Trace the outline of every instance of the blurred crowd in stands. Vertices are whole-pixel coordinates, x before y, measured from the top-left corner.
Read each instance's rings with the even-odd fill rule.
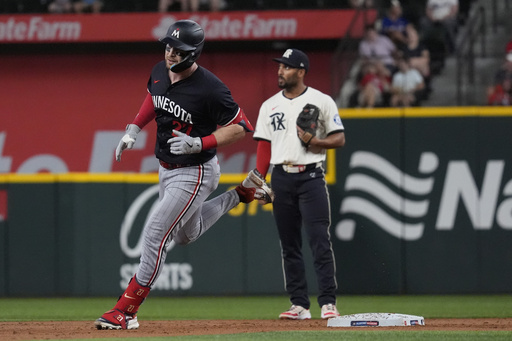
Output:
[[[189,11],[272,10],[348,8],[375,8],[378,13],[378,19],[370,25],[366,26],[364,36],[359,45],[359,59],[356,63],[357,70],[353,82],[355,86],[348,99],[348,107],[391,107],[419,106],[433,92],[431,80],[443,70],[446,57],[455,54],[455,44],[458,31],[466,22],[471,5],[477,0],[243,0],[124,0],[120,1],[108,0],[0,0],[0,13],[80,13],[121,12],[157,12]],[[487,88],[487,105],[512,105],[512,39],[506,48],[503,64],[495,74],[493,84]]]
[[[446,0],[388,0],[377,21],[366,27],[364,36],[359,45],[359,60],[357,64],[360,68],[356,75],[356,87],[349,100],[349,107],[361,107],[365,108],[390,106],[397,107],[418,106],[428,97],[432,90],[431,83],[432,77],[440,73],[444,67],[445,58],[455,53],[455,40],[459,27],[465,23],[470,7],[470,1]]]
[[[428,99],[431,92],[437,90],[432,88],[431,79],[443,71],[446,57],[454,55],[457,33],[466,22],[473,0],[394,0],[388,0],[377,21],[366,27],[364,36],[359,45],[359,60],[355,65],[359,68],[355,76],[355,86],[348,101],[348,106],[365,108],[380,107],[397,107],[420,106],[422,102]],[[512,39],[505,48],[505,56],[502,66],[496,71],[493,84],[487,88],[487,105],[512,105]]]
[[[0,13],[70,13],[125,12],[136,12],[157,11],[161,12],[174,11],[216,11],[239,10],[269,10],[290,9],[346,8],[372,7],[375,3],[383,0],[0,0]]]
[[[508,106],[512,105],[512,40],[510,40],[507,45],[505,51],[505,57],[502,65],[496,72],[494,76],[494,81],[492,85],[488,88],[487,97],[487,104],[493,106]]]

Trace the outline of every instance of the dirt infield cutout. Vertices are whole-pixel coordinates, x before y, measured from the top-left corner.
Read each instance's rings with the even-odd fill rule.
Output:
[[[202,335],[248,333],[279,331],[301,331],[364,330],[408,330],[412,331],[423,330],[485,331],[512,331],[512,318],[455,319],[431,319],[425,318],[425,326],[391,327],[359,327],[339,328],[327,327],[327,321],[316,319],[300,321],[282,320],[217,320],[157,321],[140,321],[140,328],[136,330],[97,330],[94,326],[92,321],[70,321],[0,322],[0,340],[70,339],[118,338],[129,335],[129,337],[144,337]],[[200,322],[201,328],[197,328]]]

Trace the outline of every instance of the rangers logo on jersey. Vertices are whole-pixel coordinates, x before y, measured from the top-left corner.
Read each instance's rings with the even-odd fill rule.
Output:
[[[280,112],[282,113],[275,113],[269,116],[272,120],[271,123],[274,131],[283,130],[285,130],[285,127],[283,123],[284,121],[284,113]]]

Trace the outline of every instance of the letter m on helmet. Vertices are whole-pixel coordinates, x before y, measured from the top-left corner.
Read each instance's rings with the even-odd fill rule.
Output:
[[[166,36],[160,39],[161,42],[170,46],[188,53],[186,57],[179,63],[172,66],[171,71],[176,72],[180,72],[193,65],[193,64],[200,56],[204,43],[205,36],[203,30],[199,24],[191,20],[179,20],[172,24],[168,29]]]

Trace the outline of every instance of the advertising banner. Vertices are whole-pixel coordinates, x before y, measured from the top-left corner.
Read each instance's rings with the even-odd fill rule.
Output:
[[[498,108],[445,108],[391,109],[365,119],[349,119],[351,112],[345,112],[347,143],[342,153],[338,180],[344,183],[335,189],[334,225],[335,247],[339,261],[340,279],[344,292],[375,293],[411,293],[420,294],[509,292],[512,284],[512,269],[506,265],[512,260],[512,252],[509,246],[512,241],[512,203],[511,198],[512,160],[508,151],[508,128],[512,122],[512,109],[504,107]]]
[[[340,294],[466,294],[509,293],[512,286],[512,268],[508,265],[512,259],[512,160],[508,149],[509,127],[512,122],[511,108],[466,108],[426,108],[367,110],[340,110],[346,130],[347,145],[328,160],[327,168],[335,170],[329,185],[331,204],[331,234]],[[138,174],[71,174],[0,175],[0,296],[74,295],[81,296],[118,295],[136,270],[140,258],[141,229],[157,198],[156,178]],[[239,205],[219,220],[216,225],[196,242],[186,246],[170,245],[163,273],[155,285],[154,295],[225,295],[284,294],[279,243],[270,205],[261,206],[254,202],[248,205]],[[309,286],[313,295],[317,288],[309,249],[304,242]],[[223,177],[215,195],[230,189],[245,176],[242,172],[238,177]]]
[[[21,15],[0,15],[0,43],[24,43],[115,42],[137,42],[154,41],[165,36],[168,27],[177,20],[190,19],[198,23],[204,28],[207,41],[229,41],[317,39],[339,39],[344,36],[357,11],[353,10],[331,9],[327,10],[256,11],[252,11],[176,13],[103,13],[95,15],[55,14]],[[361,37],[364,29],[364,20],[362,15],[357,18],[352,34],[354,38]],[[370,10],[365,14],[369,23],[375,19],[376,11]]]
[[[147,83],[152,67],[164,58],[164,45],[155,40],[154,45],[161,48],[161,53],[141,53],[60,54],[22,55],[0,56],[0,82],[3,91],[0,101],[0,173],[28,174],[81,172],[88,173],[109,173],[113,172],[148,173],[155,172],[159,167],[154,155],[156,131],[156,125],[153,121],[146,125],[138,137],[133,150],[123,154],[122,162],[115,162],[114,152],[127,124],[133,121],[147,93]],[[264,100],[280,90],[277,85],[277,63],[271,59],[280,56],[282,52],[209,52],[206,47],[199,60],[200,65],[215,73],[230,89],[234,99],[244,111],[250,121],[255,125],[260,107]],[[248,134],[242,142],[218,150],[222,173],[238,173],[250,171],[255,165],[256,142],[252,138],[252,134]],[[315,52],[310,55],[311,67],[315,72],[308,76],[308,84],[322,91],[329,90],[329,64],[331,52]]]

